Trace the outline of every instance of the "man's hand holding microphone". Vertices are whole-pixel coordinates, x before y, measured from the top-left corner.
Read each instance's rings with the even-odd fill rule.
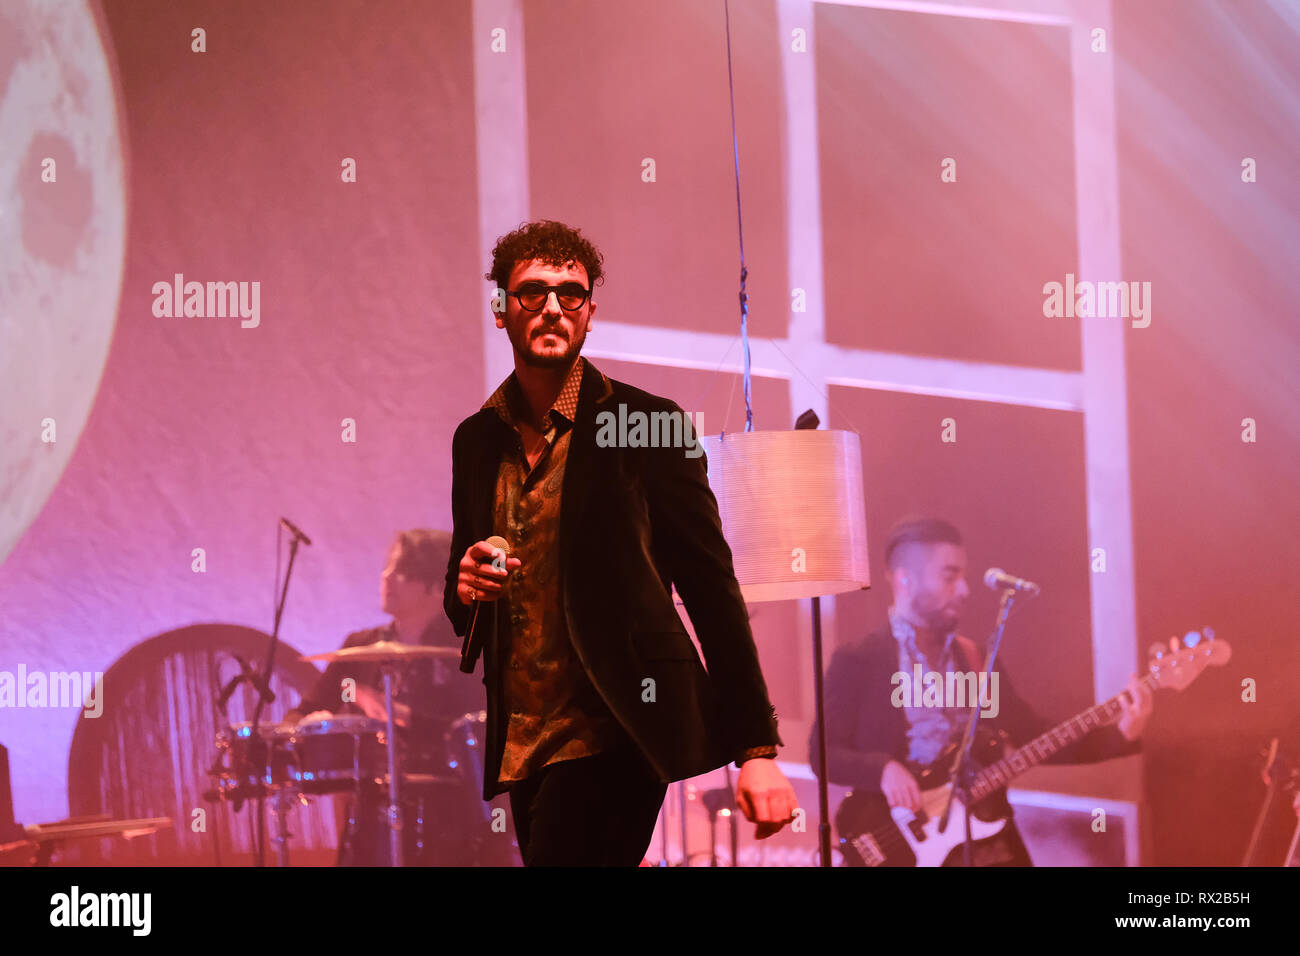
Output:
[[[467,606],[477,601],[495,601],[501,596],[503,585],[510,572],[520,567],[522,562],[516,558],[508,556],[508,543],[499,536],[492,536],[469,547],[460,561],[457,592],[460,601]]]

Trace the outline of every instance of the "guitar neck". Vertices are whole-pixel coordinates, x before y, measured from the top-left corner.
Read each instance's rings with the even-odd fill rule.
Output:
[[[1121,698],[1126,691],[1084,711],[1065,721],[1021,747],[1003,759],[981,770],[975,777],[969,793],[974,802],[1003,787],[1028,770],[1079,740],[1095,729],[1108,725],[1119,719],[1122,713]],[[1155,686],[1155,680],[1149,674],[1140,681],[1152,690]]]
[[[1300,823],[1299,821],[1291,840],[1289,848],[1285,859],[1283,863],[1283,867],[1300,867]]]

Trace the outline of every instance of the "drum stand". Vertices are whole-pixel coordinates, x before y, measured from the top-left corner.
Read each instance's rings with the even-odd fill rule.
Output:
[[[390,866],[400,867],[404,866],[403,851],[403,829],[402,810],[399,798],[399,782],[394,710],[393,678],[399,664],[395,660],[380,663],[384,678],[385,707],[387,712],[387,760],[389,783],[389,804],[387,809],[390,834]]]
[[[277,866],[286,867],[290,866],[289,849],[289,844],[292,834],[288,832],[287,817],[292,795],[281,789],[275,792],[272,798],[273,811],[277,820],[276,835],[273,840],[277,848]]]

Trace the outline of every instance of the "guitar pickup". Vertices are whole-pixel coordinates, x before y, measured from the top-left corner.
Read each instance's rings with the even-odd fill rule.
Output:
[[[920,816],[903,806],[897,806],[890,809],[891,816],[898,825],[906,827],[918,842],[925,840],[924,824],[928,818],[922,810]]]
[[[859,836],[853,840],[852,844],[862,858],[865,865],[875,867],[885,863],[886,857],[875,838],[869,832]]]

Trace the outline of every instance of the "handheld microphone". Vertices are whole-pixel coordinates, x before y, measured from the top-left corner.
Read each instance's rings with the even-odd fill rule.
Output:
[[[476,628],[477,620],[481,602],[475,598],[471,618],[462,647],[462,657],[459,669],[464,673],[472,673],[482,648],[482,639]],[[510,544],[500,536],[494,535],[485,539],[485,543],[502,552],[508,557],[510,550]]]
[[[1025,593],[1030,596],[1036,596],[1041,592],[1041,588],[1037,583],[1013,576],[998,568],[991,568],[987,570],[984,579],[986,586],[993,590],[1010,589]]]
[[[485,543],[496,549],[504,552],[508,558],[510,551],[510,545],[502,536],[494,535],[485,539]],[[486,561],[490,559],[483,559]]]
[[[304,533],[291,522],[287,518],[281,517],[279,522],[281,526],[287,530],[306,545],[311,546],[312,542]]]

